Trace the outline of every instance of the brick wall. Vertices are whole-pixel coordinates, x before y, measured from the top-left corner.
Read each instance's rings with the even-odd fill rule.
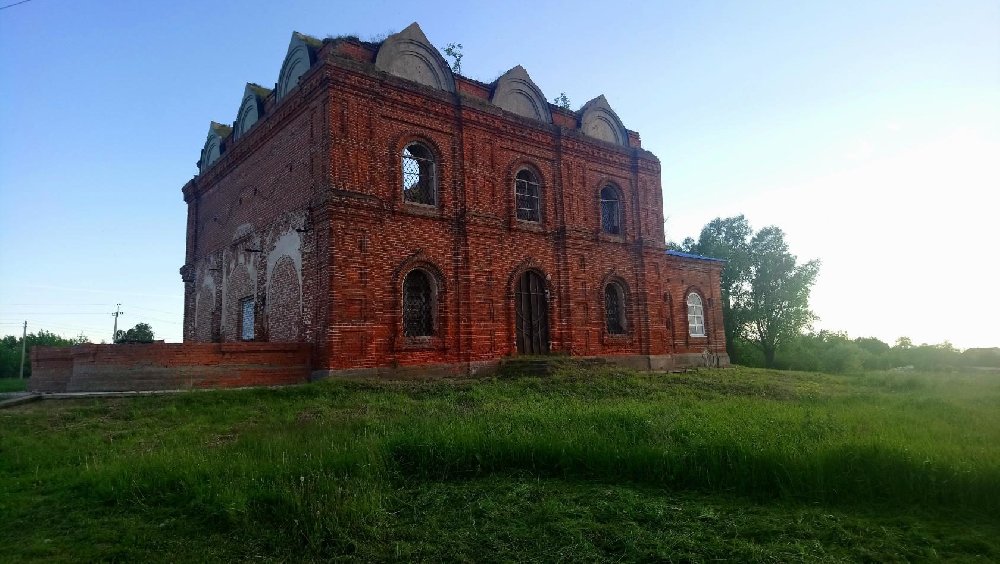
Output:
[[[31,355],[33,375],[29,382],[29,391],[42,392],[138,391],[295,384],[307,381],[310,371],[310,345],[298,343],[231,343],[209,344],[195,343],[175,344],[153,343],[152,344],[80,345],[65,348],[33,347]]]

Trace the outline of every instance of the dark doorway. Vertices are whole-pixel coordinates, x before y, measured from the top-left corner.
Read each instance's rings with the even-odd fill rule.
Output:
[[[547,311],[547,300],[545,284],[540,274],[534,271],[527,271],[518,280],[515,295],[516,328],[517,350],[519,354],[547,354],[549,350],[549,343]]]

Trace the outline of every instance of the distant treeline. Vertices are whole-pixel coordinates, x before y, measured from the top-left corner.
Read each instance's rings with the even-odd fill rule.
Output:
[[[950,343],[914,345],[908,337],[902,337],[892,346],[876,338],[870,337],[850,339],[845,333],[822,331],[816,333],[797,335],[778,348],[775,358],[774,367],[779,369],[841,373],[909,367],[920,370],[942,370],[972,367],[1000,368],[1000,348],[971,348],[961,352]],[[742,365],[760,367],[764,365],[764,358],[759,348],[744,340],[737,338],[733,352],[733,361]]]

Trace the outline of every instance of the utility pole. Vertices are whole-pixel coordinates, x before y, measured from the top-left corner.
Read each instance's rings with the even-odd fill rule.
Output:
[[[27,321],[25,321],[24,324],[22,336],[22,349],[21,353],[20,374],[20,378],[23,379],[24,377],[24,368],[26,348],[26,331]]]
[[[125,313],[120,310],[121,303],[116,304],[116,311],[110,314],[115,318],[112,339],[111,343],[114,345],[117,334],[117,329],[118,317]]]

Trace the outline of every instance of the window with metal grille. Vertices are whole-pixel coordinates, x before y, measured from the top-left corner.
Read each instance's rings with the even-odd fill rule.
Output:
[[[432,152],[425,146],[419,143],[411,143],[404,150],[402,156],[402,182],[404,202],[426,205],[436,205],[435,172],[435,162]]]
[[[403,316],[404,336],[409,337],[423,337],[433,335],[433,319],[434,299],[431,282],[427,273],[421,270],[413,270],[406,276],[403,286]]]
[[[515,186],[517,217],[519,220],[536,222],[540,221],[540,189],[538,181],[535,175],[530,170],[522,170],[516,175]]]
[[[613,185],[607,185],[600,191],[601,219],[602,231],[609,234],[620,235],[622,231],[621,224],[621,204],[619,192]]]
[[[690,336],[706,336],[704,321],[704,312],[702,299],[698,294],[692,292],[687,297],[689,332]]]
[[[605,303],[606,325],[608,333],[618,335],[626,333],[624,292],[621,286],[617,283],[611,282],[605,288]]]
[[[247,297],[240,300],[240,338],[245,341],[250,341],[254,340],[254,302],[252,297]]]

